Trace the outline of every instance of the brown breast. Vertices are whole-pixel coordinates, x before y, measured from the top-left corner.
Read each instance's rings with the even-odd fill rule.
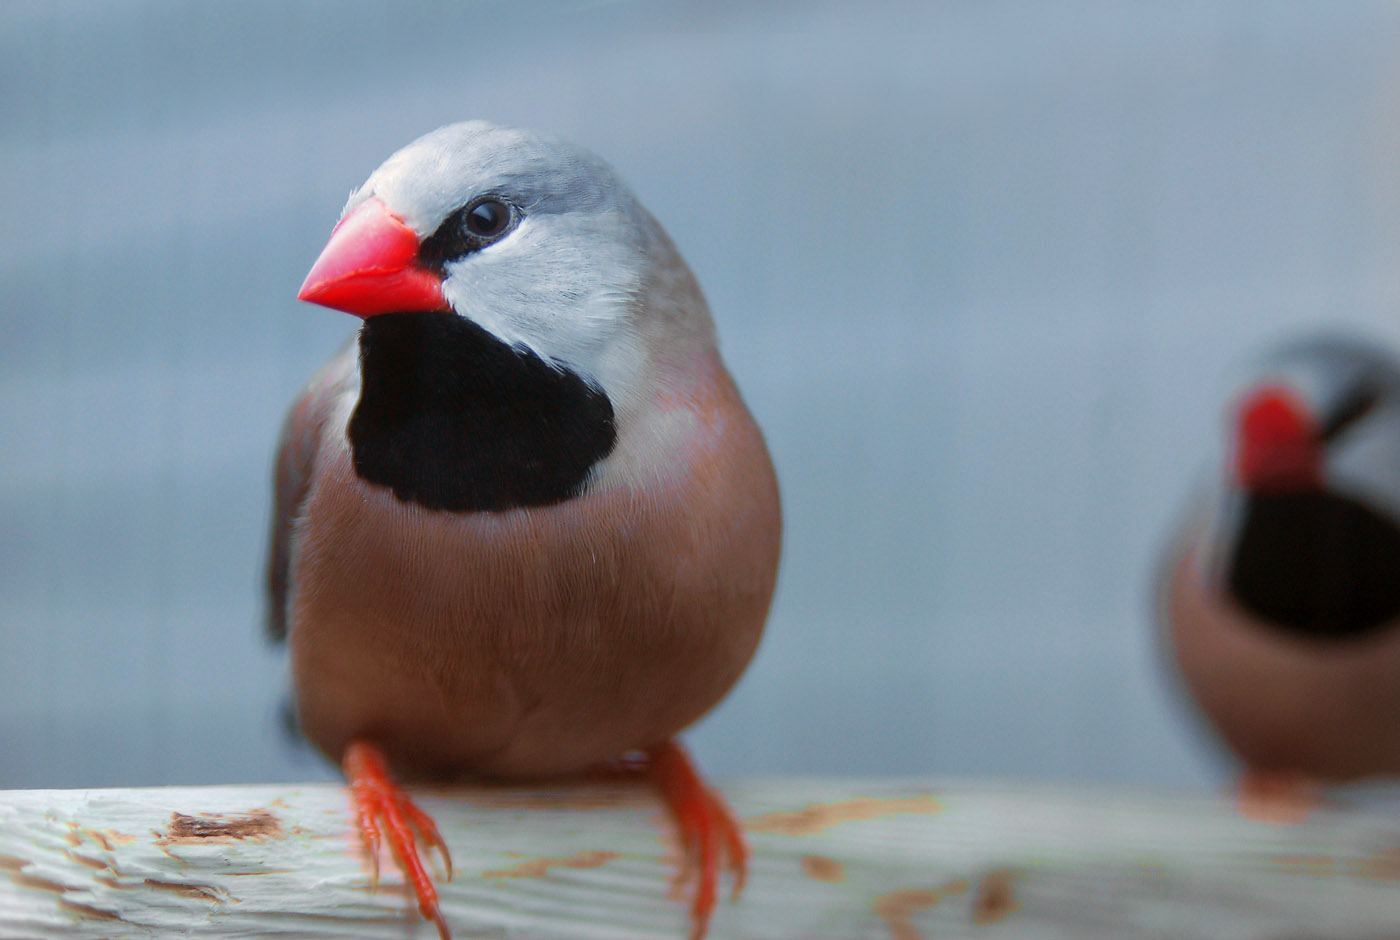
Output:
[[[1299,772],[1334,780],[1400,772],[1400,626],[1347,641],[1312,640],[1286,634],[1256,620],[1211,585],[1187,552],[1173,570],[1170,598],[1170,637],[1181,672],[1203,711],[1233,750],[1254,770]]]
[[[627,750],[668,739],[712,707],[738,678],[756,648],[774,587],[781,534],[776,484],[763,440],[716,357],[698,367],[694,381],[656,405],[686,412],[691,430],[668,449],[653,480],[644,472],[554,506],[489,513],[434,513],[393,499],[388,490],[357,479],[342,440],[326,440],[294,542],[291,650],[300,716],[307,736],[335,760],[353,735],[374,738],[405,776],[444,778],[469,773],[522,777],[575,772]]]

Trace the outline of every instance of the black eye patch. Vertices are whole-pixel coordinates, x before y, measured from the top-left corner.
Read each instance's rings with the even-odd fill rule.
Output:
[[[1379,404],[1380,394],[1378,390],[1368,385],[1362,385],[1346,397],[1331,415],[1326,416],[1320,435],[1325,442],[1336,437],[1347,428],[1364,418]]]
[[[449,262],[481,249],[507,235],[517,227],[522,216],[518,208],[498,197],[486,196],[475,199],[451,213],[431,236],[424,240],[419,250],[419,261],[426,268],[439,271]]]

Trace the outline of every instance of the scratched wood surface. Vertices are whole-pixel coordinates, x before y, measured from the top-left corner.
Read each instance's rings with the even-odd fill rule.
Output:
[[[711,929],[713,938],[935,938],[968,937],[1374,938],[1400,935],[1400,814],[1332,805],[1291,826],[1239,818],[1229,801],[1213,795],[1070,785],[929,780],[823,780],[806,778],[734,781],[723,788],[745,823],[755,852],[749,886],[737,904],[722,904]],[[348,823],[343,789],[316,785],[0,792],[0,938],[117,938],[163,936],[433,937],[417,919],[387,857],[380,889],[370,890],[370,868]],[[681,938],[687,930],[684,905],[666,892],[675,861],[665,815],[647,790],[632,784],[592,783],[543,789],[468,788],[418,791],[451,845],[458,874],[442,887],[444,911],[456,937],[569,938]]]

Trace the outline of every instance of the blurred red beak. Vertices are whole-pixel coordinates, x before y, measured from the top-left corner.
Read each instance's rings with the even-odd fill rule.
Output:
[[[1322,487],[1322,449],[1315,421],[1302,401],[1287,386],[1265,385],[1250,391],[1239,403],[1237,413],[1234,472],[1238,483],[1246,489],[1257,492],[1295,492],[1316,489]]]
[[[441,293],[441,277],[416,265],[419,242],[417,235],[378,198],[371,198],[355,208],[340,221],[306,278],[297,298],[364,317],[390,312],[446,311],[449,307]]]

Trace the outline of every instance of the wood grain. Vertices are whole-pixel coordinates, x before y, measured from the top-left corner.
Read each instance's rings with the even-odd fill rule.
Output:
[[[712,938],[930,938],[969,937],[1375,938],[1400,935],[1400,815],[1330,805],[1298,825],[1280,826],[1240,818],[1229,801],[1216,795],[1063,784],[984,781],[778,778],[734,781],[722,789],[747,824],[755,853],[749,886],[737,903],[720,905]],[[383,883],[373,891],[369,862],[350,828],[342,787],[315,785],[0,792],[0,937],[127,938],[162,936],[432,937],[432,929],[416,920],[391,860],[382,858]],[[680,938],[687,932],[686,908],[670,888],[676,861],[667,818],[649,790],[627,783],[592,783],[533,789],[477,787],[416,791],[451,845],[458,875],[442,887],[444,912],[457,937],[508,935],[513,938]]]

